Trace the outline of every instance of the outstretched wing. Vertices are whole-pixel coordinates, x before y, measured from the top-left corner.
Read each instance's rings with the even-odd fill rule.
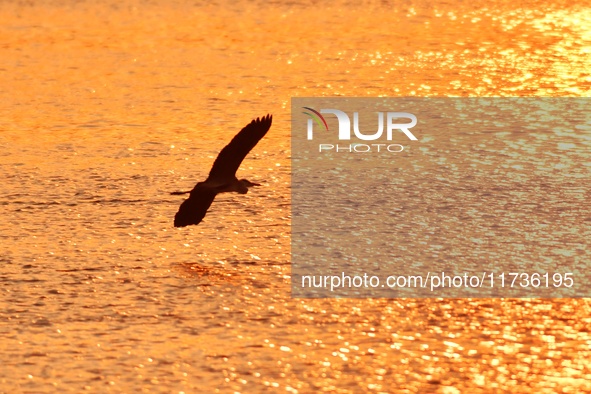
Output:
[[[175,216],[174,221],[174,227],[182,227],[190,225],[196,225],[200,223],[214,200],[217,193],[208,188],[200,187],[198,184],[191,192],[190,197],[181,204],[178,211]]]
[[[266,134],[271,127],[272,119],[272,115],[270,115],[254,120],[242,129],[232,140],[229,144],[222,149],[215,161],[207,179],[208,181],[217,180],[227,181],[235,177],[235,173],[246,156]]]

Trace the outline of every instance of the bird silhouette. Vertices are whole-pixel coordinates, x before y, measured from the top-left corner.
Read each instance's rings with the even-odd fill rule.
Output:
[[[261,185],[244,179],[237,180],[235,173],[246,156],[266,134],[271,126],[273,116],[269,115],[253,120],[246,126],[223,148],[214,162],[207,179],[203,182],[199,182],[192,190],[170,193],[174,195],[190,194],[189,198],[182,203],[174,219],[174,227],[180,227],[199,224],[203,219],[217,194],[227,192],[235,192],[246,195],[249,187]]]

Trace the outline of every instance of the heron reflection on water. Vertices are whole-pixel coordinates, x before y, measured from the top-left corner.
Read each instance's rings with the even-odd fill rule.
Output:
[[[249,187],[261,185],[244,179],[238,180],[235,174],[245,157],[267,133],[271,126],[273,116],[269,115],[253,120],[238,133],[227,146],[223,148],[214,162],[208,177],[204,182],[199,182],[191,191],[175,192],[170,194],[175,195],[190,194],[189,198],[182,203],[174,219],[174,227],[180,227],[199,224],[203,219],[217,194],[227,192],[235,192],[246,195]]]

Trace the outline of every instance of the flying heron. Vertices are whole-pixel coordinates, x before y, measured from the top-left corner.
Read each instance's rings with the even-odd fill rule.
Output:
[[[237,180],[235,173],[246,156],[266,134],[271,126],[273,116],[269,115],[252,121],[237,134],[228,145],[223,148],[214,162],[207,179],[203,182],[199,182],[192,190],[188,191],[170,193],[174,195],[190,194],[189,198],[182,203],[174,219],[174,227],[181,227],[200,224],[207,211],[218,193],[231,192],[246,194],[249,187],[261,185],[244,179]]]

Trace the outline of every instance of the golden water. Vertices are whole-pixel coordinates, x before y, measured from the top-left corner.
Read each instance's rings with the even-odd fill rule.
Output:
[[[210,6],[185,2],[5,2],[0,4],[0,177],[3,181],[0,205],[0,392],[215,392],[386,392],[591,391],[591,307],[588,300],[499,300],[441,299],[299,300],[290,298],[290,96],[589,96],[591,91],[591,10],[588,0],[541,5],[536,1],[474,2],[335,2],[330,6],[283,0],[273,2],[221,1]],[[239,175],[265,184],[244,196],[219,196],[201,226],[173,229],[171,221],[181,200],[167,192],[186,189],[205,177],[216,154],[244,123],[268,113],[275,115],[272,130],[245,161]],[[581,220],[581,229],[587,230],[590,222]]]

